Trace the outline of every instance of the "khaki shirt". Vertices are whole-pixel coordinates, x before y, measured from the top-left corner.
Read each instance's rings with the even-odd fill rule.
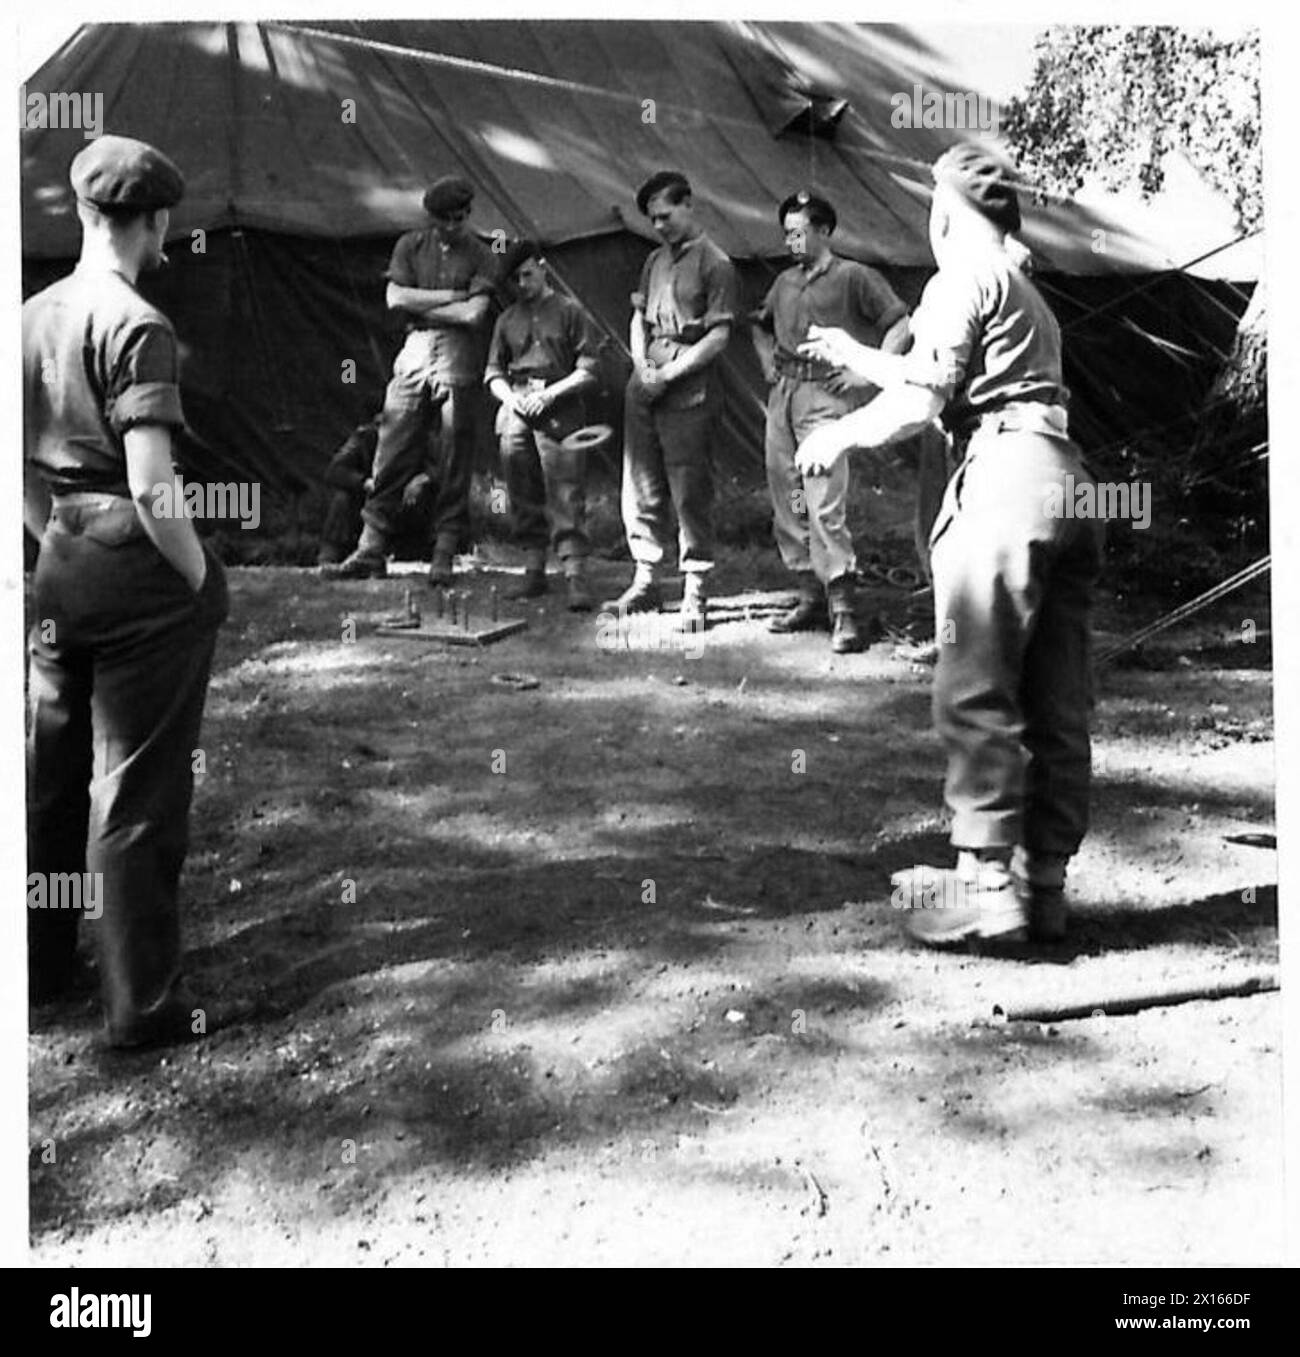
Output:
[[[656,367],[662,366],[699,341],[715,326],[735,324],[738,308],[736,272],[729,258],[706,234],[701,233],[675,248],[665,243],[650,253],[643,266],[639,289],[645,299],[646,357]],[[702,402],[713,390],[711,375],[716,362],[672,384],[664,403],[674,406]]]
[[[915,342],[907,357],[910,382],[933,389],[947,400],[943,421],[951,428],[967,427],[974,419],[1011,402],[1030,402],[1066,406],[1069,394],[1062,381],[1060,329],[1055,318],[1037,289],[1000,249],[992,248],[972,266],[939,271],[928,283],[910,323]]]
[[[176,335],[170,322],[120,274],[78,270],[28,299],[22,308],[24,395],[24,456],[38,468],[53,494],[91,492],[130,496],[123,436],[132,427],[149,424],[183,428]]]
[[[471,296],[495,296],[498,267],[491,250],[472,235],[446,248],[432,228],[406,233],[398,239],[385,275],[392,284],[430,290],[443,289],[464,290]],[[485,349],[483,332],[463,327],[435,327],[418,315],[408,314],[408,331],[426,331],[440,379],[448,386],[464,386],[479,382]]]
[[[512,305],[499,317],[493,330],[484,377],[486,384],[497,378],[535,378],[552,382],[569,375],[579,367],[596,374],[599,369],[599,345],[591,325],[579,306],[568,297],[551,292],[531,304],[521,299]]]
[[[807,339],[810,325],[842,328],[861,344],[878,348],[891,327],[907,314],[907,309],[884,278],[874,270],[862,264],[831,255],[818,266],[808,269],[796,264],[778,275],[753,319],[774,335],[778,353],[798,358],[798,346]]]

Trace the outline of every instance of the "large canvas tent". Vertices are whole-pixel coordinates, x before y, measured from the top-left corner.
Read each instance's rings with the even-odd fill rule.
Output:
[[[910,302],[933,266],[926,237],[925,168],[960,131],[894,126],[894,96],[914,89],[971,91],[956,63],[913,31],[829,23],[449,22],[100,24],[82,28],[26,83],[26,94],[103,93],[104,129],[156,142],[184,168],[189,190],[173,221],[172,267],[142,285],[175,321],[184,347],[190,471],[210,478],[253,477],[290,500],[315,485],[328,454],[351,426],[377,409],[401,326],[383,311],[383,269],[397,233],[423,224],[419,193],[436,174],[460,172],[477,185],[474,225],[488,237],[540,237],[563,283],[594,317],[608,339],[606,415],[616,419],[631,290],[651,238],[632,201],[636,183],[664,165],[691,175],[706,228],[739,264],[747,303],[754,306],[782,261],[774,205],[795,187],[816,187],[839,207],[838,249],[880,267]],[[1075,429],[1086,446],[1108,446],[1134,426],[1187,419],[1204,393],[1249,296],[1249,276],[1229,276],[1220,238],[1204,239],[1198,278],[1131,220],[1055,205],[1030,212],[1025,233],[1067,334],[1067,377],[1075,393]],[[77,128],[30,126],[22,132],[22,232],[26,288],[38,287],[71,267],[79,237],[66,169],[85,137]],[[756,477],[761,466],[760,378],[744,336],[729,349],[724,463],[735,475]]]

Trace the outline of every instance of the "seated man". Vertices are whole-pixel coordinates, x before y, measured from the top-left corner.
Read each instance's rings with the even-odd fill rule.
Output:
[[[535,598],[547,592],[545,569],[548,539],[564,569],[567,582],[567,605],[571,611],[589,611],[593,605],[584,574],[589,545],[585,534],[585,450],[566,448],[561,441],[586,423],[582,392],[598,382],[598,338],[579,305],[551,288],[544,260],[536,243],[523,241],[512,253],[505,271],[518,290],[518,300],[498,318],[491,340],[484,380],[500,404],[497,425],[502,463],[514,517],[515,538],[527,553],[524,582],[513,598]]]
[[[362,528],[362,511],[366,497],[373,488],[373,472],[381,416],[376,416],[355,428],[331,459],[325,471],[325,483],[332,490],[322,527],[318,566],[341,562],[355,546]],[[416,553],[421,555],[428,537],[434,473],[436,469],[436,445],[431,442],[429,456],[424,468],[411,477],[402,491],[401,507],[394,536],[397,554],[402,555],[409,541]]]

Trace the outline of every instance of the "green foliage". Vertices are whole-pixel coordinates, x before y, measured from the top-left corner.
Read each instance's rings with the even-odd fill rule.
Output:
[[[1244,233],[1262,227],[1263,210],[1259,37],[1257,30],[1226,39],[1209,32],[1165,27],[1070,26],[1050,28],[1036,40],[1036,69],[1030,90],[1004,109],[1003,127],[1025,177],[1046,192],[1072,197],[1092,175],[1111,190],[1136,185],[1149,198],[1163,185],[1165,156],[1178,149],[1233,206]]]
[[[1035,41],[1036,68],[1029,90],[1004,110],[1003,127],[1024,179],[1044,196],[1073,197],[1090,179],[1115,192],[1135,187],[1148,199],[1163,187],[1166,158],[1179,151],[1234,208],[1243,235],[1263,229],[1263,204],[1259,34],[1249,30],[1232,37],[1172,27],[1067,26],[1048,29]],[[1137,427],[1121,455],[1123,465],[1105,467],[1107,475],[1148,482],[1160,511],[1147,533],[1117,526],[1108,539],[1108,574],[1118,594],[1149,592],[1184,597],[1216,582],[1268,549],[1267,465],[1259,451],[1267,444],[1265,296],[1261,283],[1241,320],[1229,358],[1206,393],[1193,432],[1173,438]]]

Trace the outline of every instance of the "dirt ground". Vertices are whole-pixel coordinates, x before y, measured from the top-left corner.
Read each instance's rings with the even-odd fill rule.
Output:
[[[1281,1002],[1277,993],[1045,1025],[990,1022],[993,1005],[1067,999],[1096,1004],[1138,989],[1225,981],[1276,966],[1276,855],[1225,836],[1273,831],[1272,675],[1258,648],[1227,645],[1102,674],[1096,725],[1095,828],[1071,876],[1077,915],[1070,941],[1030,962],[914,951],[890,902],[889,873],[919,860],[946,861],[938,746],[929,724],[929,672],[878,643],[862,656],[831,657],[825,637],[773,637],[764,630],[765,585],[740,557],[718,573],[719,611],[700,654],[665,629],[615,637],[549,599],[524,609],[528,631],[480,651],[377,638],[372,629],[422,578],[336,584],[290,568],[231,571],[233,605],[210,695],[183,898],[190,973],[216,1030],[163,1056],[101,1052],[93,997],[41,1012],[29,1044],[32,1260],[49,1265],[906,1264],[1269,1264],[1282,1260]],[[905,622],[905,594],[881,587],[862,610]],[[479,571],[466,579],[477,617],[504,575]],[[602,562],[596,584],[615,593],[627,568]],[[1212,620],[1226,638],[1244,615],[1241,601]],[[504,673],[537,678],[528,690],[497,681]]]

